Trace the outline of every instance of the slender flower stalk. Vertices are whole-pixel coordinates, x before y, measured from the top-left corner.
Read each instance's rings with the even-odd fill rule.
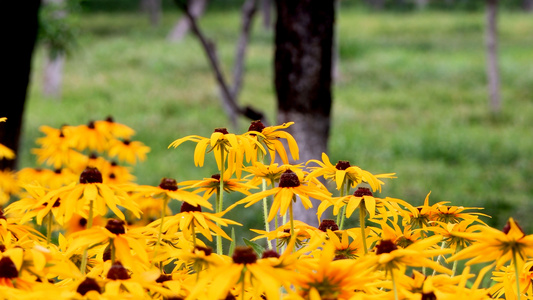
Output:
[[[168,196],[165,195],[163,198],[163,205],[161,211],[161,220],[159,228],[157,241],[154,247],[154,251],[153,255],[152,264],[153,265],[159,249],[163,232],[163,227],[165,215],[167,207],[169,200]]]
[[[512,257],[514,268],[515,274],[516,290],[517,296],[517,300],[520,300],[521,298],[520,282],[519,269],[516,250],[513,247],[512,252]]]

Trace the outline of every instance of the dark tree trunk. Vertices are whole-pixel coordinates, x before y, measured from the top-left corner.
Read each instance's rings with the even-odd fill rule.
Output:
[[[300,159],[303,163],[310,159],[320,159],[322,151],[326,153],[330,128],[330,115],[332,103],[331,85],[332,81],[332,56],[335,14],[335,1],[311,0],[292,1],[276,0],[277,15],[275,45],[275,81],[278,103],[278,123],[293,121],[296,123],[288,129],[298,142],[300,150]],[[315,214],[304,211],[301,205],[295,205],[295,214],[301,220],[310,224],[317,223]]]
[[[497,28],[498,0],[486,0],[486,10],[487,14],[486,27],[487,66],[487,72],[489,95],[489,101],[491,112],[495,115],[499,114],[501,107],[500,84],[497,47],[498,49]]]
[[[522,5],[524,9],[524,10],[529,12],[533,11],[533,0],[524,0]]]
[[[19,143],[23,118],[24,107],[30,75],[32,55],[36,40],[38,25],[38,11],[41,3],[40,0],[29,0],[25,1],[8,1],[6,10],[10,15],[10,27],[3,27],[4,35],[3,40],[5,57],[9,59],[9,63],[4,66],[3,72],[5,75],[3,102],[0,117],[7,117],[7,122],[0,123],[0,142],[17,153],[19,148]],[[15,169],[16,165],[16,159],[14,160],[0,160],[0,169]]]

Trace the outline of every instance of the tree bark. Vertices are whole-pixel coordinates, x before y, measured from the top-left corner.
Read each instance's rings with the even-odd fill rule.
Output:
[[[486,36],[487,58],[487,72],[489,96],[489,103],[491,111],[494,115],[500,114],[501,108],[500,83],[498,61],[498,54],[497,50],[498,46],[497,27],[498,0],[486,0]]]
[[[191,24],[189,18],[186,16],[184,16],[176,23],[166,39],[173,42],[178,42],[182,40],[191,28]],[[190,14],[196,19],[202,16],[207,6],[207,0],[188,0],[187,6]]]
[[[1,117],[7,117],[7,122],[0,122],[0,143],[10,148],[16,153],[18,153],[23,116],[24,106],[30,77],[32,56],[36,40],[38,27],[38,11],[41,3],[40,0],[28,0],[26,1],[8,1],[6,10],[11,15],[9,28],[4,28],[4,45],[5,57],[9,58],[10,63],[5,64],[3,69],[5,81],[3,99],[6,99],[1,111]],[[0,160],[0,169],[4,170],[9,169],[14,170],[17,163],[17,159],[13,160]]]
[[[278,104],[278,123],[293,121],[296,123],[289,128],[299,145],[301,162],[305,162],[310,159],[319,159],[322,152],[327,152],[327,147],[330,128],[330,117],[332,102],[331,84],[332,80],[332,58],[335,12],[335,1],[311,0],[292,1],[276,0],[277,18],[275,36],[275,82]],[[317,224],[316,215],[304,210],[301,205],[295,205],[295,214],[301,220],[309,224]]]
[[[533,0],[524,0],[522,6],[524,10],[529,12],[533,11]]]
[[[271,30],[272,26],[271,14],[272,12],[272,0],[261,0],[261,8],[263,20],[263,28],[266,30]]]
[[[55,56],[47,55],[44,68],[43,85],[43,94],[48,97],[56,99],[61,99],[61,94],[63,74],[63,68],[65,59],[65,55],[62,53],[57,53]]]
[[[141,9],[142,11],[147,13],[149,18],[150,23],[153,27],[157,27],[160,23],[161,16],[162,12],[162,5],[161,0],[141,0]]]

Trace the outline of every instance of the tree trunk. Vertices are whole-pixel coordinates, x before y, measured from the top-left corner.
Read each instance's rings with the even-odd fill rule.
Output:
[[[272,0],[261,0],[261,8],[263,19],[263,28],[266,30],[270,30],[272,27],[271,12],[272,14]]]
[[[486,25],[486,36],[487,58],[487,72],[489,95],[489,100],[491,112],[495,115],[499,114],[501,109],[500,82],[499,75],[497,47],[498,49],[497,28],[498,0],[486,0],[486,18],[487,16]]]
[[[524,10],[529,12],[533,11],[533,0],[524,0],[522,6]]]
[[[161,0],[141,0],[141,9],[142,11],[147,13],[149,17],[150,23],[153,27],[157,27],[159,25],[162,11],[162,5]]]
[[[6,99],[0,113],[2,117],[7,117],[7,122],[0,123],[0,143],[10,148],[16,153],[18,153],[21,129],[23,121],[23,114],[31,68],[31,61],[37,35],[38,23],[38,11],[41,3],[40,0],[28,0],[24,1],[8,1],[6,11],[11,15],[10,28],[4,28],[4,56],[9,58],[9,63],[5,64],[3,71],[6,75],[4,85],[5,88],[3,98]],[[15,157],[15,160],[0,160],[0,169],[15,169],[17,161]]]
[[[61,93],[63,73],[63,68],[65,59],[65,55],[62,53],[57,53],[53,58],[50,54],[46,57],[43,80],[43,94],[48,97],[51,97],[57,99],[61,99]]]
[[[330,128],[330,115],[332,103],[331,85],[333,40],[335,13],[335,1],[311,0],[292,1],[276,0],[277,17],[275,43],[275,83],[278,102],[278,123],[293,121],[296,123],[289,128],[299,145],[301,162],[305,162],[310,159],[319,159],[322,152],[327,152],[327,146]],[[295,214],[301,220],[309,224],[317,224],[316,215],[307,211],[300,205],[295,205]]]
[[[182,40],[189,31],[191,26],[189,19],[184,15],[174,26],[167,38],[170,41],[174,42],[178,42]],[[188,0],[188,6],[190,14],[197,19],[202,16],[205,11],[207,4],[207,0]]]

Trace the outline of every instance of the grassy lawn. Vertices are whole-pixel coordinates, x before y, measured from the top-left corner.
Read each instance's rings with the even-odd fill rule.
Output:
[[[503,108],[500,118],[492,118],[489,114],[485,74],[484,35],[484,15],[480,13],[371,13],[343,7],[338,16],[338,38],[340,57],[340,75],[334,89],[333,129],[329,147],[331,161],[346,160],[374,173],[396,172],[398,178],[387,182],[380,196],[400,198],[419,205],[431,190],[430,202],[448,201],[455,205],[486,208],[483,212],[492,215],[491,225],[502,227],[509,216],[513,216],[527,227],[528,211],[533,211],[533,140],[530,135],[533,124],[533,19],[530,14],[504,13],[500,16],[500,56]],[[116,120],[137,129],[136,138],[151,147],[148,160],[134,168],[138,183],[156,185],[162,177],[173,177],[180,181],[208,177],[217,171],[212,159],[204,169],[195,168],[193,162],[193,143],[168,151],[167,146],[175,139],[192,134],[207,136],[217,127],[228,127],[229,123],[220,104],[217,87],[197,40],[191,36],[180,43],[168,43],[165,36],[179,16],[176,11],[165,12],[160,28],[150,28],[146,16],[133,14],[93,14],[80,16],[79,46],[66,62],[62,100],[46,99],[41,96],[42,69],[45,52],[38,48],[27,106],[21,166],[35,166],[35,158],[30,153],[42,125],[80,124],[112,115]],[[248,52],[246,75],[240,101],[262,108],[274,124],[276,107],[272,73],[273,33],[263,30],[257,21]],[[207,34],[216,42],[226,73],[230,75],[240,19],[238,11],[213,12],[203,18],[201,24]],[[242,119],[237,134],[246,130],[248,121]],[[249,216],[250,221],[259,217]]]

